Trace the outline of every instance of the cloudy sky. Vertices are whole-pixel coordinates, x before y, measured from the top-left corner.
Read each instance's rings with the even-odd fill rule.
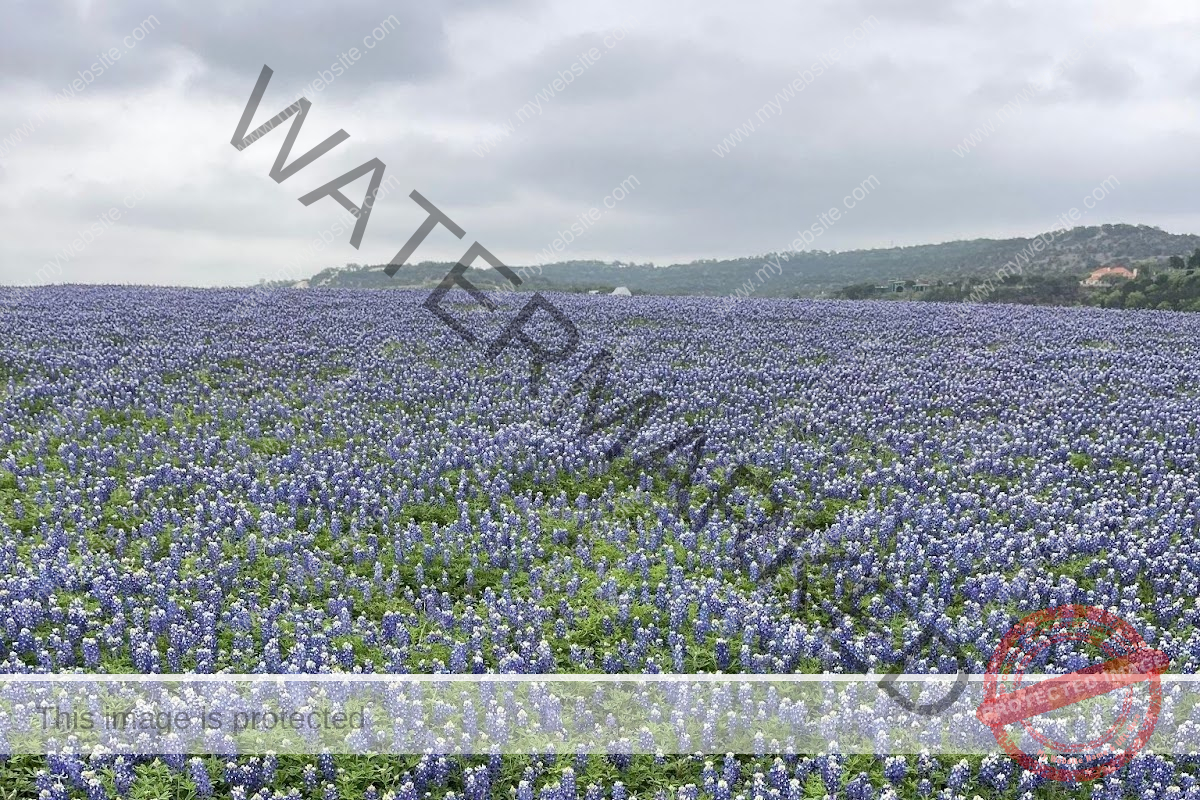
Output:
[[[1197,95],[1200,91],[1200,6],[1175,0],[811,0],[802,4],[780,0],[469,0],[315,3],[310,0],[120,1],[0,0],[0,205],[0,280],[5,283],[86,282],[223,285],[305,276],[332,264],[388,262],[427,215],[407,195],[415,188],[467,231],[462,241],[438,227],[413,260],[454,260],[476,240],[510,265],[537,263],[559,233],[596,208],[585,232],[557,256],[659,263],[780,251],[831,207],[843,209],[814,246],[833,250],[1039,233],[1113,175],[1120,183],[1080,223],[1141,222],[1176,232],[1200,232]],[[240,151],[229,143],[264,63],[275,71],[250,128],[254,129],[303,95],[313,103],[290,156],[294,160],[341,128],[350,138],[280,184],[268,176],[292,120]],[[359,250],[333,228],[344,213],[332,198],[304,207],[297,198],[374,158],[383,162],[394,189],[376,203]],[[873,175],[878,185],[850,210],[843,199]],[[360,203],[368,180],[364,178],[344,191]]]

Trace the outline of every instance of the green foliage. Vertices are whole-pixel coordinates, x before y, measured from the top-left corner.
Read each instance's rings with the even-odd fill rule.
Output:
[[[1037,305],[1078,305],[1087,301],[1080,285],[1080,278],[1074,274],[1025,271],[1025,274],[1010,274],[1001,280],[970,277],[954,282],[938,282],[925,293],[900,295],[899,298],[938,302],[960,302],[964,301]]]
[[[443,527],[452,524],[458,519],[458,513],[453,506],[444,504],[422,503],[412,503],[405,506],[400,513],[401,518],[409,518],[419,523],[436,523]]]
[[[27,371],[8,358],[4,357],[0,357],[0,381],[6,382],[10,379],[14,379],[19,382],[26,374]]]
[[[252,452],[259,454],[272,456],[285,454],[289,451],[289,447],[286,442],[274,437],[261,437],[256,439],[250,440],[249,445]]]
[[[1187,311],[1200,311],[1200,247],[1186,263],[1180,255],[1169,258],[1170,271],[1157,271],[1143,265],[1137,278],[1098,287],[1083,287],[1081,275],[1025,270],[1023,274],[1009,274],[1004,279],[969,277],[953,282],[939,281],[926,292],[880,295],[872,289],[870,284],[854,284],[839,291],[838,296],[850,299],[860,299],[868,297],[945,302],[971,301],[1036,305],[1092,305],[1106,308]]]
[[[1098,292],[1093,299],[1094,304],[1110,308],[1141,309],[1154,309],[1184,311],[1200,310],[1200,268],[1190,267],[1193,258],[1189,258],[1189,266],[1155,274],[1145,271],[1136,278]],[[1176,257],[1171,260],[1182,264],[1182,258]]]
[[[871,298],[877,295],[876,286],[874,282],[867,282],[850,285],[840,290],[839,295],[846,299],[853,299],[858,300]]]

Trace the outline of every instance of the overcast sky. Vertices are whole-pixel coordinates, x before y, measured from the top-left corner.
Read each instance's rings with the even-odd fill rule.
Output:
[[[415,188],[467,231],[462,241],[438,227],[413,260],[455,260],[476,240],[512,266],[539,262],[557,235],[595,207],[597,219],[556,257],[664,263],[780,251],[831,207],[841,213],[812,246],[837,250],[1038,233],[1074,207],[1084,212],[1081,224],[1145,223],[1176,232],[1200,232],[1197,95],[1200,90],[1200,5],[1172,0],[963,0],[710,1],[706,0],[479,0],[334,3],[305,0],[238,0],[209,2],[4,0],[0,34],[0,282],[96,282],[225,285],[308,275],[332,264],[387,262],[427,216],[407,195]],[[280,184],[268,176],[292,120],[238,152],[229,141],[264,64],[275,71],[251,129],[305,95],[313,104],[290,157],[295,159],[341,128],[350,138]],[[358,251],[346,231],[318,250],[312,244],[344,214],[332,198],[304,207],[298,197],[374,158],[382,160],[395,189],[377,202]],[[1120,183],[1089,211],[1081,201],[1112,175]],[[843,199],[873,175],[878,185],[850,210]],[[345,189],[359,203],[367,178]],[[312,84],[325,69],[335,80],[319,89]]]

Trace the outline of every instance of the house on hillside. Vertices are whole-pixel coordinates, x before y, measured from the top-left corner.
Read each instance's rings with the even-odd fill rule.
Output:
[[[888,284],[876,286],[875,290],[880,293],[893,294],[903,294],[906,292],[911,292],[922,293],[928,291],[931,285],[927,283],[918,281],[908,280],[893,279]]]
[[[1093,271],[1086,279],[1080,283],[1084,286],[1100,286],[1109,284],[1117,280],[1133,280],[1139,275],[1136,268],[1132,270],[1122,266],[1106,266]]]

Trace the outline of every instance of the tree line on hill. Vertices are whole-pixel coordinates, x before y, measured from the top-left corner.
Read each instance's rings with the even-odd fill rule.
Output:
[[[1036,240],[1025,238],[1002,240],[981,239],[934,244],[851,251],[792,251],[745,258],[705,259],[686,264],[662,265],[613,261],[581,260],[524,268],[514,263],[509,266],[526,279],[518,291],[608,291],[624,285],[636,294],[745,296],[752,297],[834,297],[843,286],[888,280],[942,282],[942,287],[968,280],[983,282]],[[1108,224],[1080,228],[1039,237],[1050,244],[1038,252],[1025,268],[1025,274],[1064,275],[1082,273],[1108,263],[1130,263],[1136,259],[1163,259],[1172,254],[1200,249],[1200,236],[1169,233],[1147,225]],[[428,262],[406,266],[393,277],[384,274],[384,265],[351,265],[323,270],[308,281],[311,287],[376,288],[433,288],[444,278],[453,264]],[[492,270],[472,270],[471,282],[485,292],[508,283]],[[996,297],[1021,297],[1029,292],[1014,285],[998,288]],[[1043,296],[1051,288],[1042,285],[1034,295]]]
[[[1007,274],[1017,253],[1033,252],[1034,239],[975,240],[869,250],[784,252],[749,258],[707,259],[671,266],[617,261],[580,260],[532,267],[511,266],[524,280],[518,291],[609,292],[622,285],[636,294],[766,297],[885,297],[950,302],[977,299],[988,302],[1198,310],[1195,274],[1200,270],[1200,235],[1174,234],[1146,225],[1104,224],[1037,237],[1048,244],[1036,252],[1019,274],[998,280],[997,274]],[[407,265],[391,278],[384,271],[385,265],[350,265],[325,269],[306,282],[309,287],[434,289],[445,277],[454,264],[425,262]],[[1138,265],[1141,270],[1135,280],[1087,288],[1080,283],[1092,270],[1107,264]],[[483,292],[510,291],[511,285],[493,269],[471,269],[470,280]],[[295,282],[281,281],[267,286],[293,286]]]
[[[849,299],[878,298],[946,302],[978,301],[982,302],[1042,305],[1088,305],[1109,308],[1200,311],[1200,247],[1185,259],[1179,255],[1171,255],[1163,268],[1156,266],[1156,261],[1140,262],[1135,278],[1108,276],[1097,286],[1084,285],[1085,274],[1042,272],[1020,275],[1015,274],[989,281],[976,277],[922,284],[912,280],[894,281],[888,285],[866,282],[846,286],[837,292],[838,297]]]

